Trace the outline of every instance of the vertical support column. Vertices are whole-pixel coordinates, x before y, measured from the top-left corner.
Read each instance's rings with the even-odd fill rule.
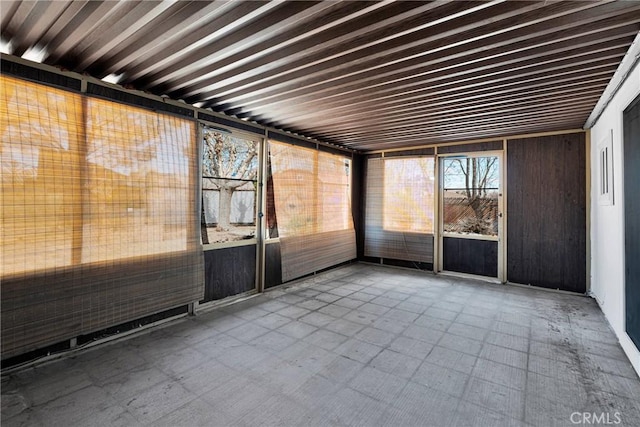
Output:
[[[503,154],[500,160],[500,175],[499,210],[500,214],[499,221],[499,225],[500,229],[499,234],[498,251],[499,255],[498,262],[498,278],[503,284],[507,284],[507,200],[507,187],[508,183],[506,178],[507,174],[507,140],[506,137],[503,141]]]
[[[434,214],[433,225],[433,271],[435,275],[442,270],[441,259],[441,251],[442,243],[440,239],[440,225],[441,221],[440,202],[440,186],[441,184],[439,159],[437,145],[434,149],[434,206],[433,210]]]
[[[203,195],[200,198],[200,209],[201,213],[200,218],[201,226],[200,224],[201,240],[203,245],[205,245],[209,244],[208,233],[206,225],[206,222],[204,202]]]
[[[188,304],[188,312],[189,316],[195,316],[197,315],[197,311],[199,304],[198,300],[194,302]]]
[[[197,125],[197,133],[196,137],[197,141],[197,160],[198,164],[197,171],[198,174],[196,182],[195,196],[196,204],[200,207],[196,210],[200,213],[200,237],[201,243],[205,245],[209,244],[208,233],[206,228],[206,224],[204,200],[204,195],[202,190],[203,152],[204,149],[203,144],[203,125],[198,122]]]
[[[585,133],[585,171],[586,187],[585,192],[586,200],[585,204],[586,216],[586,234],[585,238],[586,242],[586,293],[591,294],[591,199],[592,201],[591,186],[591,129],[587,129]]]
[[[256,290],[260,293],[264,292],[265,284],[265,254],[266,250],[265,246],[266,224],[264,217],[266,210],[266,193],[267,187],[265,183],[267,176],[268,137],[268,132],[266,129],[260,146],[259,157],[258,175],[257,180],[258,183],[257,194],[258,199],[256,205],[258,209],[256,217]]]

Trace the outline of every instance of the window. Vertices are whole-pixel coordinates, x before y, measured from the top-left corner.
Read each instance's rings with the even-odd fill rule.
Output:
[[[2,233],[2,274],[8,274],[173,252],[186,251],[193,200],[189,183],[194,127],[191,121],[95,98],[86,98],[84,103],[81,95],[9,78],[2,80],[6,108],[2,112]]]
[[[202,253],[197,238],[197,216],[195,192],[197,166],[195,120],[171,115],[86,96],[2,75],[0,79],[0,166],[1,170],[0,241],[0,278],[3,288],[12,290],[3,294],[1,344],[3,358],[19,354],[201,299],[204,287]]]
[[[238,135],[219,129],[203,127],[203,163],[202,194],[203,218],[206,226],[203,230],[203,243],[219,243],[254,238],[256,229],[256,197],[260,138],[246,135]]]
[[[270,161],[274,191],[275,212],[277,217],[278,235],[281,237],[286,236],[312,234],[318,230],[318,189],[319,183],[317,177],[317,150],[280,143],[270,141],[269,145]]]
[[[405,232],[411,232],[433,234],[434,208],[434,162],[433,158],[422,157],[424,158],[398,158],[384,159],[384,192],[383,215],[383,226],[385,230]]]
[[[598,176],[599,180],[598,185],[598,203],[601,205],[614,205],[613,172],[612,131],[612,129],[608,136],[603,139],[598,145],[599,158],[598,171]]]
[[[365,256],[429,263],[433,262],[433,253],[435,161],[433,156],[412,157],[370,158],[367,163],[365,218]]]
[[[318,152],[318,184],[320,199],[318,232],[325,232],[348,229],[352,227],[351,206],[350,199],[351,190],[350,179],[351,181],[350,170],[351,160],[344,157],[322,152]]]
[[[499,165],[497,157],[466,157],[462,158],[444,158],[442,163],[443,167],[443,214],[444,232],[493,236],[498,236]]]
[[[0,149],[2,186],[1,267],[3,276],[25,272],[66,266],[79,262],[82,252],[82,192],[81,177],[84,137],[82,119],[82,99],[80,95],[2,76],[2,108],[0,112],[0,132],[2,136]]]
[[[267,188],[272,190],[272,194],[267,194],[267,221],[270,237],[279,236],[281,249],[283,281],[287,281],[352,259],[356,257],[355,234],[351,212],[351,159],[342,155],[323,152],[317,149],[271,141],[269,141],[269,162],[271,173],[267,183]]]
[[[189,184],[191,147],[194,139],[194,122],[104,100],[89,98],[86,105],[87,124],[86,179],[88,190],[86,194],[82,262],[92,262],[187,250],[188,230],[192,215],[192,189]]]
[[[323,152],[313,149],[278,143],[270,142],[270,161],[274,190],[274,201],[279,237],[319,233],[352,228],[351,205],[351,180],[350,171],[351,159],[338,155]]]

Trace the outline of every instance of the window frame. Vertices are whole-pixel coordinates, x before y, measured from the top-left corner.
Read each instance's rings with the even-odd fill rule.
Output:
[[[320,234],[324,232],[336,231],[349,229],[349,217],[354,227],[355,227],[353,219],[353,190],[354,186],[353,167],[353,157],[345,154],[322,150],[321,146],[317,144],[313,147],[286,141],[278,140],[276,135],[265,139],[264,160],[265,169],[264,176],[264,213],[265,217],[263,235],[266,244],[279,242],[281,237],[287,237],[282,235],[278,228],[278,237],[270,237],[268,226],[267,211],[266,204],[268,200],[268,194],[267,181],[272,175],[268,169],[271,164],[271,158],[269,146],[272,142],[285,145],[289,145],[303,149],[313,150],[315,159],[314,162],[313,175],[315,178],[313,185],[313,196],[314,200],[318,199],[319,186],[321,182],[319,179],[320,155],[326,155],[338,157],[343,161],[349,162],[348,187],[347,195],[348,197],[348,203],[346,207],[345,217],[347,227],[343,229],[324,231],[320,229],[322,226],[321,221],[316,221],[312,232],[304,234],[307,235]],[[321,220],[323,215],[323,209],[321,205],[316,204],[315,209],[315,213],[316,220]],[[277,220],[277,211],[276,213],[276,222]]]
[[[204,251],[252,245],[257,245],[259,241],[259,236],[262,225],[261,217],[263,210],[262,206],[263,200],[262,194],[263,184],[263,165],[264,147],[266,139],[265,135],[238,129],[202,119],[198,119],[199,164],[199,187],[198,191],[199,197],[198,203],[200,214],[200,223],[202,228],[202,223],[204,212],[202,204],[204,200],[203,178],[205,178],[204,173],[204,132],[205,128],[216,130],[236,137],[257,142],[257,172],[255,180],[256,187],[254,199],[254,237],[231,241],[219,242],[203,243],[203,239],[202,232],[200,232],[200,240]]]
[[[499,242],[504,231],[504,226],[503,222],[504,216],[504,193],[505,171],[503,150],[492,150],[490,151],[462,152],[439,154],[437,155],[438,171],[438,183],[439,187],[438,196],[438,231],[439,246],[442,247],[442,237],[495,241]],[[444,168],[441,166],[444,160],[450,158],[483,158],[486,157],[496,157],[498,160],[498,171],[499,175],[498,180],[499,185],[498,190],[498,212],[497,216],[498,226],[498,231],[496,235],[484,235],[472,233],[453,232],[444,230],[444,194],[445,190],[444,179]]]
[[[437,171],[436,166],[437,160],[434,155],[420,155],[416,156],[410,155],[404,156],[382,157],[383,165],[384,163],[383,178],[385,181],[383,185],[384,194],[383,192],[382,215],[382,224],[381,226],[383,231],[394,233],[412,233],[428,235],[436,235],[437,221],[435,205],[435,200],[437,197],[437,184],[436,186]],[[392,162],[404,160],[420,160],[425,159],[433,161],[432,169],[433,173],[433,188],[431,194],[432,198],[431,203],[431,211],[432,215],[431,220],[431,231],[416,231],[411,229],[403,230],[395,228],[389,228],[385,226],[386,216],[386,205],[385,201],[386,197],[386,163],[390,161]]]

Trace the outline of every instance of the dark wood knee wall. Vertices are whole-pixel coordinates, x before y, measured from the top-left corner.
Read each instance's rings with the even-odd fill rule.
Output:
[[[584,132],[570,134],[508,140],[507,152],[507,280],[511,282],[584,293],[586,289],[586,152]]]

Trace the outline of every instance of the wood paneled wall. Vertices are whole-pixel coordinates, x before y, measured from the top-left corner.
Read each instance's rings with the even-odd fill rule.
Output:
[[[117,325],[183,305],[187,302],[196,301],[202,296],[202,287],[192,278],[196,269],[193,254],[186,253],[154,259],[142,260],[121,260],[105,266],[90,265],[58,269],[55,274],[45,271],[30,275],[16,276],[2,280],[2,297],[0,309],[2,313],[2,355],[4,359]],[[132,277],[137,283],[132,284]]]
[[[443,269],[447,271],[457,272],[492,277],[497,277],[498,273],[498,241],[444,237],[443,240]]]
[[[220,299],[250,291],[255,289],[256,279],[256,245],[241,246],[204,251],[205,265],[205,293],[203,302],[207,302]]]
[[[472,143],[457,145],[447,145],[438,147],[438,154],[466,153],[468,152],[491,151],[498,151],[503,149],[503,143],[502,139],[497,141],[493,141],[476,143]]]
[[[586,289],[586,152],[584,133],[569,134],[509,140],[507,146],[507,280],[511,282],[584,293]]]
[[[267,289],[282,284],[282,274],[281,259],[280,242],[275,242],[273,243],[269,243],[265,245],[265,282],[264,287]]]
[[[364,155],[354,154],[352,158],[352,189],[351,198],[352,212],[356,237],[357,256],[360,260],[364,257],[364,244],[365,212],[364,208],[365,204],[365,195],[366,169],[365,167],[366,159]]]

